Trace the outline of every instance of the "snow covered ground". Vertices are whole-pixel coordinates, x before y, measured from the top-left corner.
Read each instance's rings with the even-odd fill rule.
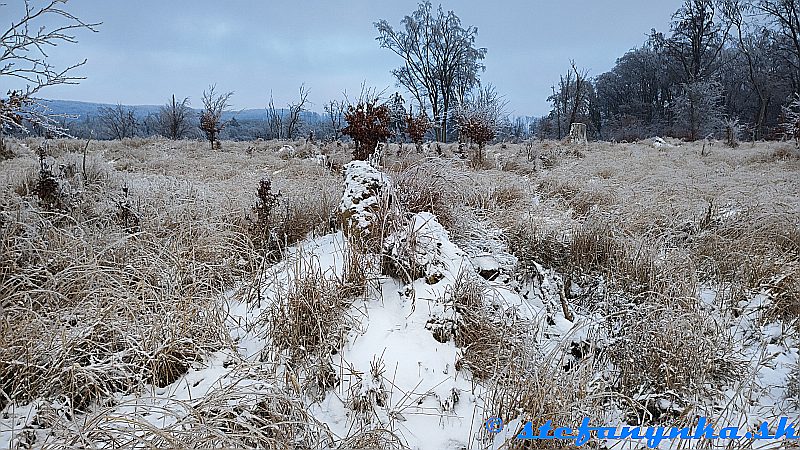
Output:
[[[243,295],[244,288],[231,290],[220,301],[231,346],[205,356],[176,381],[162,388],[149,385],[126,395],[119,394],[109,406],[97,405],[90,413],[72,417],[66,405],[44,400],[26,404],[9,403],[0,416],[0,448],[24,448],[28,442],[51,443],[53,447],[86,445],[107,448],[151,445],[155,442],[177,445],[185,441],[180,432],[193,432],[219,420],[225,430],[246,434],[253,424],[281,422],[263,415],[263,402],[282,399],[292,403],[285,417],[308,422],[290,432],[300,448],[370,448],[368,442],[381,447],[426,450],[507,448],[513,441],[514,425],[531,418],[520,412],[496,437],[484,431],[484,420],[498,414],[492,401],[495,380],[480,379],[458,364],[465,351],[451,336],[436,335],[437,326],[459,323],[459,311],[447,299],[465,277],[482,286],[482,305],[496,317],[510,317],[530,328],[529,351],[540,356],[539,366],[551,365],[567,376],[574,365],[591,360],[597,370],[587,381],[587,396],[605,397],[601,408],[584,413],[592,417],[594,426],[630,426],[628,404],[609,392],[616,367],[593,352],[573,352],[582,345],[601,350],[609,345],[608,320],[596,309],[564,301],[562,289],[581,291],[584,287],[573,281],[570,286],[554,269],[537,265],[535,276],[525,279],[515,278],[516,259],[505,246],[499,229],[475,234],[477,240],[457,245],[432,213],[408,214],[408,225],[385,239],[387,252],[397,258],[411,258],[420,275],[407,282],[381,274],[378,255],[367,255],[362,264],[368,279],[365,294],[351,297],[343,316],[349,320],[341,348],[321,357],[333,370],[329,389],[313,394],[307,387],[319,373],[309,370],[286,352],[275,351],[270,332],[270,309],[285,298],[297,281],[317,272],[329,281],[345,278],[349,256],[355,250],[344,231],[307,239],[288,250],[286,258],[266,271],[257,301]],[[644,404],[655,399],[656,408],[690,423],[693,417],[714,418],[717,430],[728,425],[756,431],[763,421],[775,425],[780,416],[797,420],[798,409],[786,392],[799,360],[797,337],[787,323],[763,320],[770,297],[768,291],[741,301],[735,310],[718,300],[718,287],[698,285],[698,298],[708,319],[730,336],[734,351],[726,355],[741,373],[713,397],[688,399],[679,395],[645,393],[627,400]],[[386,187],[379,171],[362,167],[363,171],[346,186],[342,209],[356,208],[355,225],[367,229],[377,219],[370,208],[381,207],[373,192],[358,188],[359,183],[376,183],[376,192]],[[640,448],[644,442],[606,441],[605,448]],[[752,448],[775,448],[781,442],[755,441]],[[681,442],[666,440],[659,448],[680,448]],[[702,445],[726,447],[727,440]],[[555,426],[576,426],[580,423],[560,423]],[[708,362],[696,360],[698,368]]]

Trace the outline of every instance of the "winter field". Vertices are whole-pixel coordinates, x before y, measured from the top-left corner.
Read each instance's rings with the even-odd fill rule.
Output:
[[[800,413],[799,317],[800,313],[800,155],[791,142],[743,143],[737,148],[672,140],[572,145],[554,141],[490,145],[481,168],[459,155],[458,144],[389,146],[382,161],[351,163],[349,144],[276,141],[224,142],[220,151],[203,142],[137,138],[120,141],[31,140],[8,140],[15,157],[0,161],[0,302],[0,448],[207,448],[460,450],[570,447],[569,442],[510,440],[515,425],[527,421],[577,427],[585,416],[595,425],[692,426],[698,417],[707,417],[717,425],[752,429]],[[786,448],[785,441],[666,441],[660,448]],[[594,448],[643,448],[644,441],[593,440]],[[506,432],[490,435],[482,425],[489,416],[506,421]]]

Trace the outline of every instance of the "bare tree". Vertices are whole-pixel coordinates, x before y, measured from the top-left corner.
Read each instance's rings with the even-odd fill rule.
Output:
[[[267,139],[281,139],[283,136],[284,124],[282,111],[277,109],[274,104],[274,100],[271,91],[270,94],[270,100],[266,111],[267,115]]]
[[[229,92],[221,94],[215,93],[216,85],[211,85],[208,90],[203,92],[202,101],[204,109],[201,114],[199,128],[203,131],[211,145],[211,149],[221,148],[221,144],[219,140],[219,135],[227,124],[222,121],[222,115],[230,108],[229,101],[234,92]]]
[[[189,101],[188,97],[179,102],[176,99],[175,95],[173,94],[170,101],[159,109],[158,118],[158,127],[160,131],[164,136],[174,140],[182,139],[188,134],[191,128],[191,121],[194,115],[189,105]]]
[[[347,105],[345,101],[330,100],[324,107],[325,112],[333,134],[332,135],[333,140],[339,140],[343,126],[344,115],[347,110]]]
[[[302,124],[301,113],[306,111],[306,107],[308,91],[302,84],[299,89],[299,100],[295,103],[290,103],[288,106],[288,114],[286,122],[286,127],[287,137],[290,139],[294,139]]]
[[[579,70],[573,60],[570,69],[565,75],[560,76],[558,87],[551,85],[552,95],[547,99],[553,103],[553,109],[551,113],[554,117],[559,140],[569,131],[574,122],[588,119],[589,104],[592,99],[593,89],[592,84],[588,80],[588,72]]]
[[[571,61],[571,67],[576,77],[575,90],[575,95],[573,101],[572,109],[567,129],[571,129],[571,126],[576,120],[579,109],[582,102],[586,97],[584,93],[586,89],[586,79],[588,75],[586,71],[580,72],[577,68],[574,61]]]
[[[289,103],[287,109],[276,109],[273,97],[271,92],[269,103],[267,110],[267,137],[273,139],[284,139],[282,138],[294,139],[298,133],[302,123],[301,113],[307,110],[306,106],[309,92],[302,84],[299,90],[299,100],[295,103]]]
[[[100,23],[91,23],[85,22],[67,11],[62,5],[66,4],[66,0],[52,0],[40,7],[33,7],[28,0],[24,0],[24,8],[19,19],[11,21],[11,25],[0,36],[0,81],[6,86],[16,83],[26,86],[8,91],[6,98],[0,98],[0,151],[4,149],[3,137],[7,128],[26,132],[26,123],[44,128],[48,134],[67,135],[66,130],[58,124],[57,116],[52,115],[46,105],[36,97],[42,89],[56,85],[77,84],[83,77],[73,75],[75,69],[85,64],[86,60],[63,67],[57,67],[50,63],[47,49],[54,47],[61,43],[76,43],[75,32],[81,30],[96,32]],[[0,10],[10,7],[6,4],[0,3]]]
[[[757,45],[753,45],[754,34],[748,33],[748,24],[745,16],[752,11],[753,4],[746,0],[725,0],[722,5],[725,16],[736,32],[737,44],[737,49],[747,62],[747,72],[749,80],[758,99],[758,105],[755,120],[754,139],[760,139],[763,134],[766,117],[766,111],[769,100],[769,96],[764,86],[768,80],[771,69],[762,64]]]
[[[673,15],[672,36],[664,41],[668,54],[680,63],[684,72],[683,82],[690,83],[701,81],[708,81],[719,69],[722,63],[721,57],[731,25],[729,22],[717,20],[718,12],[714,0],[685,0],[683,6]]]
[[[384,19],[374,24],[379,34],[377,39],[382,47],[388,49],[404,59],[404,65],[392,71],[399,84],[405,87],[414,97],[420,108],[431,105],[433,119],[437,122],[437,140],[447,141],[447,128],[450,108],[463,101],[465,94],[478,84],[478,73],[484,69],[482,62],[488,50],[474,46],[478,29],[474,27],[462,28],[460,20],[453,11],[444,12],[441,5],[435,12],[429,0],[418,4],[418,9],[400,21],[404,29],[396,30]]]
[[[101,107],[98,112],[98,120],[101,126],[105,131],[106,135],[110,138],[119,140],[136,136],[137,123],[133,109],[118,104],[113,107]]]
[[[777,29],[779,34],[783,38],[775,40],[779,43],[780,50],[786,54],[785,61],[792,67],[792,88],[795,93],[800,92],[800,1],[796,0],[759,0],[755,4],[758,9],[767,15],[768,18]]]

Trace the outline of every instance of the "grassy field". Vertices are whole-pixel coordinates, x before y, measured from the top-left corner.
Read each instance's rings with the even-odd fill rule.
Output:
[[[344,431],[338,431],[330,397],[370,391],[363,380],[345,383],[345,357],[359,358],[352,347],[376,315],[376,292],[406,290],[411,315],[415,308],[442,312],[421,318],[422,333],[447,314],[451,323],[432,335],[456,351],[453,390],[473,394],[470,424],[452,429],[453,448],[492,448],[479,423],[486,417],[552,419],[577,426],[583,416],[636,424],[690,424],[693,416],[707,414],[747,424],[797,413],[797,318],[800,313],[800,156],[790,143],[743,143],[737,148],[705,143],[591,143],[586,146],[550,141],[490,146],[480,168],[461,155],[457,144],[427,145],[420,154],[410,146],[389,145],[380,170],[391,180],[393,199],[372,211],[378,219],[377,245],[354,245],[352,235],[334,276],[302,267],[304,259],[324,261],[310,246],[314,238],[338,236],[344,167],[350,160],[348,144],[292,142],[225,142],[219,151],[200,141],[132,140],[110,142],[30,139],[9,142],[15,156],[1,162],[0,232],[0,444],[17,448],[98,446],[115,447],[422,448],[378,391],[343,403]],[[446,232],[432,231],[443,248],[458,247],[476,267],[465,272],[442,262],[439,275],[415,255],[422,252],[412,215],[431,211]],[[218,358],[228,377],[249,383],[203,381],[204,393],[192,395],[189,379]],[[148,393],[163,396],[164,426],[127,408]],[[375,385],[392,394],[391,375],[380,368],[392,349],[364,360]],[[527,303],[529,295],[542,304],[532,317],[492,301],[509,294]],[[411,250],[387,254],[386,239],[407,229]],[[448,403],[439,396],[437,416],[455,414],[458,394]],[[261,344],[256,351],[242,352],[245,334]],[[498,263],[484,277],[480,257]],[[190,397],[168,399],[185,383]],[[563,324],[564,333],[552,338],[546,328]],[[427,288],[438,298],[423,308]]]

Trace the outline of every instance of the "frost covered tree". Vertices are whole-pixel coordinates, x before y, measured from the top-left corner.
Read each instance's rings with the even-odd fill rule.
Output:
[[[404,132],[406,128],[406,120],[407,114],[405,106],[405,100],[398,91],[390,98],[388,105],[390,109],[391,125],[392,134],[397,142],[402,142]]]
[[[85,64],[86,60],[62,66],[52,65],[48,52],[59,44],[78,42],[74,33],[83,30],[95,32],[100,24],[86,22],[66,10],[66,0],[51,0],[38,7],[26,0],[24,2],[16,1],[11,4],[0,3],[0,14],[11,23],[4,31],[0,28],[0,82],[8,91],[5,97],[0,97],[0,154],[4,151],[3,135],[10,130],[27,131],[26,124],[44,129],[47,134],[66,135],[66,130],[38,97],[39,92],[50,86],[70,84],[76,84],[84,78],[74,74],[74,70]]]
[[[194,114],[189,105],[189,101],[188,97],[178,102],[173,94],[171,100],[161,107],[156,119],[157,123],[156,127],[160,133],[164,136],[174,140],[182,139],[188,135],[192,126],[191,122],[194,116]]]
[[[782,113],[783,119],[781,124],[786,138],[795,140],[796,147],[800,148],[800,95],[795,94],[790,103],[784,107]]]
[[[698,81],[690,83],[684,83],[679,88],[672,105],[672,110],[675,117],[675,124],[680,134],[692,141],[703,138],[718,131],[724,124],[723,95],[721,83],[717,82]]]
[[[420,108],[430,105],[433,120],[437,123],[436,136],[439,141],[447,141],[449,112],[456,105],[462,102],[467,93],[478,85],[479,73],[485,69],[482,62],[488,50],[476,46],[477,27],[463,27],[459,18],[453,11],[444,11],[440,5],[435,11],[430,2],[419,3],[417,10],[403,18],[399,29],[395,29],[384,19],[374,24],[379,34],[377,39],[381,47],[388,49],[404,59],[404,65],[392,71],[398,82],[410,92]]]
[[[210,143],[212,149],[221,147],[219,140],[219,135],[226,125],[222,120],[223,113],[227,111],[230,106],[228,101],[234,92],[229,92],[221,94],[215,92],[215,85],[211,85],[208,90],[203,92],[202,101],[204,109],[201,114],[199,127],[204,133],[207,139]]]
[[[468,98],[456,107],[453,113],[454,118],[460,137],[474,143],[478,146],[472,162],[482,164],[485,145],[493,140],[506,119],[504,110],[507,104],[492,85],[487,85],[478,89],[472,98]]]

